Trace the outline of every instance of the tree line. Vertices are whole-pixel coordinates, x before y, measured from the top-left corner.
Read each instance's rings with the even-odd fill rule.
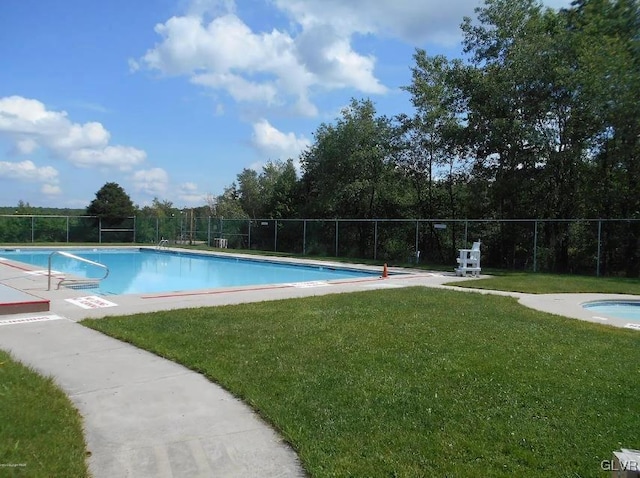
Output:
[[[595,246],[579,249],[578,244],[594,242],[594,228],[560,220],[579,218],[640,219],[640,8],[638,0],[575,0],[568,9],[552,10],[533,0],[488,0],[476,10],[476,19],[466,18],[462,21],[463,58],[447,58],[419,49],[414,53],[411,84],[402,87],[410,97],[414,111],[388,116],[378,114],[371,99],[353,99],[333,123],[322,123],[314,133],[313,143],[296,159],[270,161],[259,171],[244,169],[219,197],[211,197],[191,214],[238,219],[351,218],[465,219],[533,219],[558,220],[544,223],[538,247],[543,247],[547,270],[571,271],[577,254],[587,255],[592,262]],[[604,270],[636,277],[640,274],[640,221],[630,221],[598,231]],[[523,236],[531,236],[530,226],[498,226],[482,236],[496,266],[523,267]],[[150,207],[126,209],[127,213],[168,218],[180,213],[171,202],[155,199]],[[444,242],[452,254],[461,240],[454,227],[445,239],[431,230],[424,241]],[[373,241],[371,228],[364,224],[352,233],[363,251]]]
[[[370,99],[353,99],[333,124],[320,124],[314,135],[314,143],[300,156],[300,178],[292,160],[269,162],[260,174],[246,168],[216,202],[218,211],[251,217],[374,218],[480,218],[507,219],[640,218],[640,6],[636,0],[575,0],[569,8],[552,10],[533,0],[488,0],[477,11],[476,19],[465,18],[462,24],[464,58],[451,58],[415,51],[411,84],[403,88],[410,96],[415,111],[390,117],[379,115]],[[630,221],[626,226],[605,229],[601,238],[608,255],[602,259],[636,278],[640,272],[640,222]],[[570,223],[550,222],[544,230],[553,270],[564,271],[571,269],[572,242],[580,241],[580,232]],[[500,235],[502,262],[514,255],[521,231],[514,227]]]

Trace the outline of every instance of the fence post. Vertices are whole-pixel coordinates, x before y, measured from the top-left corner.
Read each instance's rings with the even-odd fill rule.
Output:
[[[338,257],[338,221],[336,218],[335,223],[335,257]]]
[[[415,239],[415,254],[414,259],[416,260],[416,264],[419,257],[419,220],[416,220]]]
[[[208,216],[207,227],[207,243],[208,247],[211,247],[211,216]]]
[[[377,253],[378,233],[378,222],[376,219],[374,222],[374,255],[373,259],[376,260],[377,260]]]
[[[274,221],[274,252],[277,252],[277,229],[278,223],[277,219],[275,220]]]
[[[468,244],[468,220],[465,219],[465,226],[464,241],[463,248],[466,248]]]
[[[252,222],[250,218],[248,221],[248,249],[251,250],[251,226]]]
[[[533,257],[533,273],[537,272],[537,248],[538,226],[538,220],[534,221],[534,236]]]
[[[155,243],[158,244],[159,240],[159,218],[157,215],[156,220],[156,234]]]
[[[598,219],[598,232],[597,253],[597,265],[596,276],[599,277],[600,275],[600,267],[601,245],[601,227],[602,221]]]
[[[66,219],[66,242],[69,243],[69,216],[67,216]]]
[[[99,219],[99,242],[101,245],[102,241],[102,231],[101,216]]]
[[[32,216],[31,219],[31,242],[34,243],[34,238],[35,220],[35,216]]]
[[[305,218],[303,221],[303,256],[307,255],[306,254],[306,225],[307,223]]]
[[[137,216],[133,216],[133,242],[135,245],[136,241],[136,230],[137,220]]]

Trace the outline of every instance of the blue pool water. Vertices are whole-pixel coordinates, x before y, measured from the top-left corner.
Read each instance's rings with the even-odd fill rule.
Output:
[[[612,300],[610,301],[600,301],[583,304],[583,307],[587,309],[604,315],[608,315],[612,317],[620,318],[629,320],[640,321],[640,301],[634,301]]]
[[[336,269],[328,267],[286,264],[267,261],[221,257],[185,252],[160,251],[145,249],[75,249],[65,251],[83,258],[106,265],[109,269],[109,276],[101,282],[99,288],[91,291],[101,294],[139,294],[169,292],[240,286],[308,282],[380,276],[380,273],[353,270],[345,268]],[[60,255],[54,255],[52,259],[52,270],[87,278],[95,278],[104,276],[104,270],[92,265]],[[49,257],[54,250],[0,250],[0,257],[25,263],[47,269]]]

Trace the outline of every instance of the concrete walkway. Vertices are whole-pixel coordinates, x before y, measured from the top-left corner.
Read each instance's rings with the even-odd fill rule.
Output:
[[[84,418],[85,437],[90,453],[89,466],[94,478],[249,477],[297,477],[305,476],[295,453],[247,406],[202,376],[176,364],[63,318],[55,320],[20,322],[18,317],[0,317],[0,349],[10,352],[14,358],[48,376],[53,376],[58,384],[69,396]],[[11,325],[1,326],[5,320],[12,320]],[[48,313],[42,317],[53,317]]]

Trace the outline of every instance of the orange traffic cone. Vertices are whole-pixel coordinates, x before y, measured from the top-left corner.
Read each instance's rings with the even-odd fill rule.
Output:
[[[384,263],[383,271],[382,276],[382,278],[388,278],[388,272],[387,263]]]

